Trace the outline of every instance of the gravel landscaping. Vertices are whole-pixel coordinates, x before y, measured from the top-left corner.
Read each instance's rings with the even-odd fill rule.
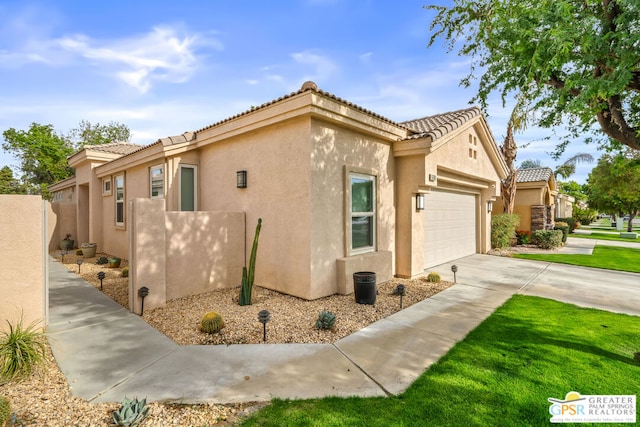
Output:
[[[308,301],[256,286],[253,291],[253,305],[241,307],[237,304],[239,288],[215,291],[171,301],[166,306],[145,312],[143,319],[180,345],[198,344],[205,345],[255,343],[263,343],[263,329],[258,320],[258,311],[266,309],[271,313],[271,319],[267,326],[267,343],[331,343],[400,310],[400,298],[392,292],[399,283],[406,285],[406,294],[403,298],[403,309],[452,286],[452,282],[431,283],[422,278],[409,280],[395,279],[379,286],[375,305],[357,304],[353,295],[336,295],[312,301]],[[95,404],[73,396],[70,387],[47,346],[47,364],[25,381],[0,385],[0,395],[8,397],[19,422],[15,425],[36,426],[112,426],[112,412],[119,407],[119,403]],[[253,406],[249,403],[241,405],[178,405],[150,403],[150,413],[144,426],[190,426],[227,425],[237,419],[239,413]],[[95,287],[100,288],[97,272],[106,272],[102,292],[128,309],[128,279],[120,276],[127,263],[124,259],[118,269],[95,264],[97,257],[107,255],[99,253],[93,258],[86,258],[80,268],[80,275]],[[203,314],[214,310],[222,315],[226,327],[218,334],[211,335],[200,332],[198,326]],[[322,310],[332,311],[337,317],[334,331],[315,329],[315,321]],[[75,254],[66,254],[63,263],[70,271],[79,272]],[[50,254],[61,260],[59,252]]]

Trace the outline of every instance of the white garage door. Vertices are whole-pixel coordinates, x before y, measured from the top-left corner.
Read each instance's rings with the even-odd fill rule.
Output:
[[[424,225],[425,237],[424,241],[425,269],[445,262],[476,253],[476,195],[439,191],[434,191],[425,195]]]

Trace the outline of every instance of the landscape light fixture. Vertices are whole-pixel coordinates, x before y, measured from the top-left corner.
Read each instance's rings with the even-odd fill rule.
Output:
[[[103,287],[103,279],[104,279],[106,275],[105,272],[101,271],[97,274],[97,277],[100,281],[100,288],[102,291]]]
[[[451,266],[451,271],[453,272],[454,276],[454,283],[457,283],[456,278],[456,273],[458,270],[457,264],[456,266],[455,264]]]
[[[395,294],[400,296],[400,309],[404,308],[403,307],[403,297],[406,293],[406,288],[404,284],[398,284],[395,290]]]
[[[270,314],[268,310],[261,310],[258,314],[258,318],[259,322],[263,324],[263,342],[266,342],[266,324],[270,319]]]
[[[237,188],[247,188],[247,171],[245,170],[239,170],[241,171],[237,171]]]
[[[76,263],[78,266],[78,275],[80,272],[80,267],[83,262],[83,260],[79,258],[80,259],[77,259]]]
[[[421,211],[425,209],[425,198],[424,194],[416,194],[416,211]]]
[[[64,256],[68,253],[67,250],[62,250],[61,253],[61,262],[64,263]]]
[[[142,287],[138,289],[138,295],[141,299],[142,297],[141,306],[141,311],[140,315],[142,316],[143,315],[144,307],[144,299],[149,293],[149,289],[146,287]]]

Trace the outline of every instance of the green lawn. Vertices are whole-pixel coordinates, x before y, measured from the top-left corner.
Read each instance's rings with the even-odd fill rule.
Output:
[[[330,398],[298,401],[276,400],[244,422],[245,426],[494,426],[534,426],[549,425],[549,397],[562,399],[570,390],[585,394],[637,394],[640,389],[640,363],[634,360],[634,353],[640,351],[640,318],[592,309],[586,309],[541,298],[515,295],[426,372],[402,396],[386,398]]]
[[[640,238],[633,239],[629,238],[622,238],[618,236],[620,235],[614,234],[601,233],[593,232],[589,235],[585,234],[570,234],[569,237],[584,238],[591,239],[606,240],[617,241],[640,242]]]
[[[583,266],[640,273],[640,249],[596,245],[592,255],[574,254],[514,254],[513,257],[534,260]]]

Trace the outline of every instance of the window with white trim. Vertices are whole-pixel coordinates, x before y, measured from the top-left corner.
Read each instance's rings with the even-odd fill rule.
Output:
[[[180,182],[179,193],[180,211],[197,211],[197,167],[193,165],[180,165],[180,171],[179,176]]]
[[[149,171],[150,189],[150,198],[164,198],[164,169],[163,165],[159,165],[151,167]]]
[[[350,195],[350,227],[351,241],[350,254],[356,254],[375,251],[376,231],[376,177],[371,175],[351,172],[349,175]]]
[[[118,175],[114,177],[115,197],[115,224],[118,226],[124,226],[125,218],[124,202],[125,198],[124,185],[124,175]]]

